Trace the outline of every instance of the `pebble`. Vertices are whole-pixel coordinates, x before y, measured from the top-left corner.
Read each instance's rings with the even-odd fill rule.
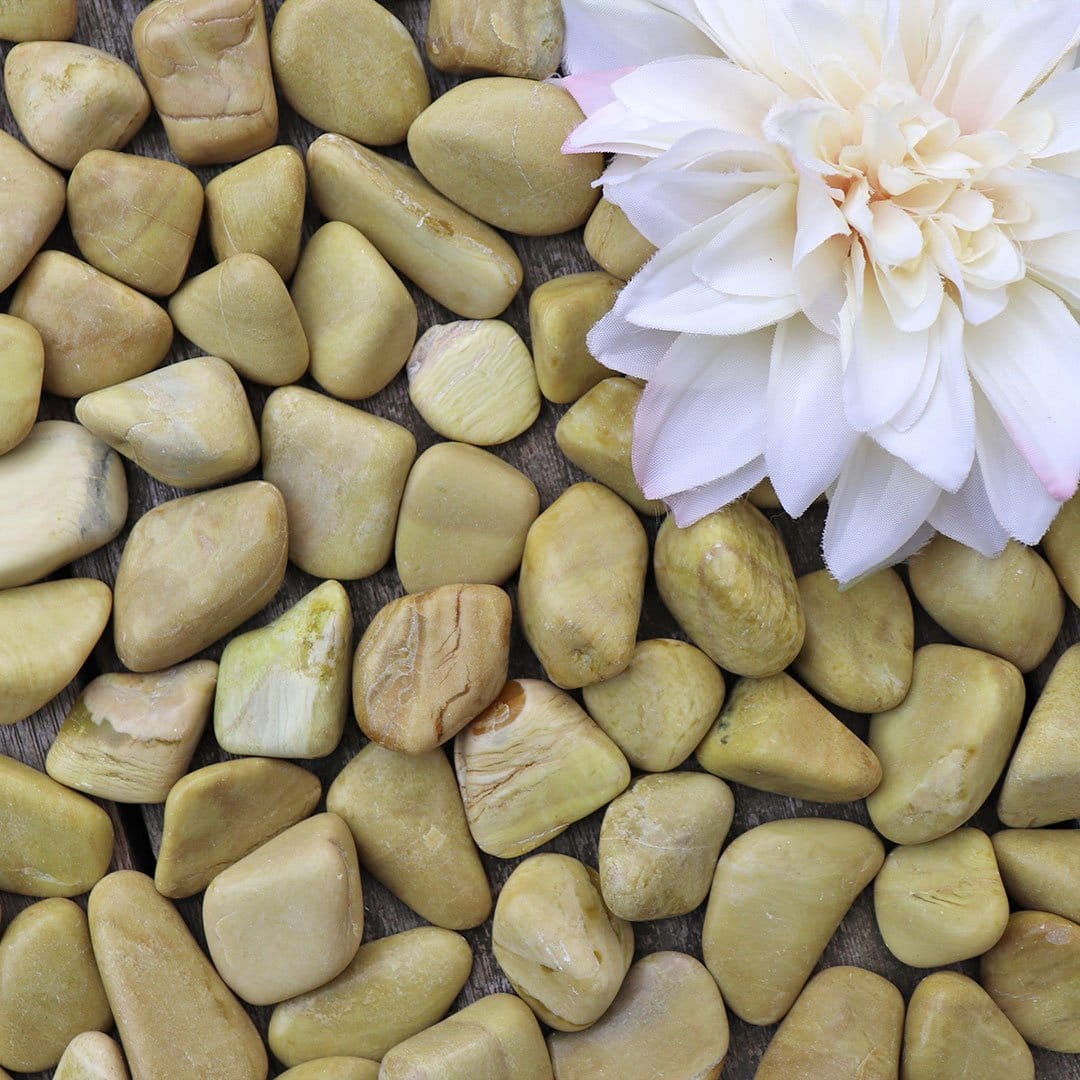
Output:
[[[634,418],[643,391],[641,387],[630,379],[605,378],[580,397],[563,416],[556,426],[556,442],[565,457],[589,476],[610,488],[642,515],[659,517],[665,513],[664,503],[645,498],[634,476],[631,459],[631,448]]]
[[[324,757],[335,750],[342,737],[347,713],[353,625],[351,605],[344,588],[337,582],[327,580],[267,625],[231,639],[221,657],[221,672],[214,707],[214,734],[221,748],[232,754],[307,759]]]
[[[465,212],[432,188],[417,171],[336,134],[328,133],[317,139],[308,150],[307,161],[313,197],[322,214],[331,220],[343,221],[358,229],[373,243],[387,261],[442,306],[467,319],[489,319],[504,311],[523,284],[523,266],[505,240],[494,230]]]
[[[909,562],[909,582],[919,602],[936,623],[962,643],[1008,659],[1025,673],[1037,667],[1049,653],[1064,621],[1065,603],[1060,587],[1049,565],[1031,548],[1011,540],[1002,554],[992,559],[943,535],[938,535]]]
[[[729,1029],[722,996],[707,969],[691,956],[675,952],[655,952],[637,961],[628,972],[617,997],[604,1015],[587,1030],[574,1033],[554,1032],[547,1038],[556,1080],[625,1080],[633,1076],[663,1077],[672,1080],[719,1080],[729,1044]]]
[[[48,703],[75,678],[105,629],[112,605],[112,594],[106,585],[94,579],[68,578],[0,592],[0,725],[12,724],[29,716]]]
[[[344,1055],[380,1060],[391,1048],[435,1024],[446,1014],[468,979],[472,964],[472,952],[466,940],[455,932],[433,927],[421,927],[363,944],[346,970],[325,986],[277,1006],[271,1017],[268,1036],[271,1050],[284,1065],[293,1066],[325,1056]]]
[[[868,743],[882,764],[883,782],[867,799],[867,809],[878,832],[898,844],[918,844],[941,837],[964,824],[987,799],[1003,770],[1020,724],[1025,696],[1023,677],[1012,663],[980,651],[952,645],[931,644],[916,651],[911,691],[900,706],[871,718]]]
[[[994,1002],[976,982],[958,972],[942,971],[927,976],[916,987],[909,1000],[903,1042],[903,1080],[1002,1080],[1035,1080],[1035,1065],[1027,1044]]]
[[[1080,925],[1054,914],[1036,911],[1018,911],[1011,915],[1004,935],[993,949],[982,957],[979,981],[1027,1043],[1060,1053],[1080,1054]]]
[[[636,274],[658,250],[630,223],[623,210],[602,197],[585,225],[584,242],[587,251],[594,261],[614,277],[627,281]]]
[[[173,326],[167,313],[151,299],[64,252],[51,250],[38,254],[20,280],[10,303],[9,312],[36,327],[44,344],[44,390],[62,397],[77,398],[94,391],[144,374],[161,364],[173,342]]]
[[[458,735],[455,745],[455,766],[470,831],[481,850],[501,858],[513,858],[534,850],[607,803],[630,784],[630,768],[616,745],[596,726],[571,696],[538,679],[509,681],[493,704]]]
[[[284,502],[279,491],[269,483],[254,481],[181,498],[158,505],[139,519],[128,536],[117,573],[114,624],[116,652],[122,663],[133,672],[152,671],[183,661],[215,642],[263,608],[276,593],[284,577],[287,559],[288,535]]]
[[[285,98],[301,116],[317,127],[369,145],[380,146],[402,143],[414,119],[430,104],[431,94],[419,52],[406,27],[392,13],[374,0],[286,0],[275,17],[271,37],[271,51],[275,80]]]
[[[564,689],[574,689],[610,679],[627,669],[634,654],[648,562],[648,540],[639,519],[625,503],[605,487],[589,482],[571,486],[535,520],[527,535],[519,579],[518,604],[523,633],[551,681]]]
[[[89,152],[76,163],[68,183],[68,214],[73,236],[84,258],[96,268],[141,291],[154,296],[168,296],[178,288],[185,275],[199,229],[204,203],[203,186],[193,172],[171,162],[101,149]]]
[[[286,286],[272,265],[258,255],[243,253],[231,256],[211,269],[187,281],[169,302],[169,312],[178,331],[204,351],[227,361],[244,377],[269,386],[281,386],[299,380],[308,369],[309,351],[303,328]]]
[[[412,1037],[391,1050],[384,1059],[379,1076],[384,1080],[509,1080],[552,1080],[551,1065],[543,1035],[531,1011],[519,998],[508,994],[494,994],[482,998],[431,1028]]]
[[[30,324],[11,316],[0,314],[0,455],[6,454],[21,443],[29,434],[35,423],[40,402],[44,364],[44,348],[39,334]]]
[[[364,924],[363,896],[356,850],[347,825],[333,813],[323,813],[293,825],[217,875],[206,890],[202,907],[204,928],[209,954],[223,979],[239,997],[254,1005],[273,1004],[321,987],[340,974],[349,965],[359,948]]]
[[[754,1075],[757,1080],[897,1080],[899,1070],[904,1017],[904,1000],[897,988],[881,976],[860,968],[839,966],[823,970],[808,983],[769,1044]]]
[[[391,557],[400,498],[417,449],[413,434],[400,425],[306,389],[291,386],[274,392],[265,403],[262,419],[263,476],[281,489],[288,510],[290,558],[301,570],[322,578],[349,580],[368,577],[380,570]]]
[[[344,1057],[338,1056],[318,1059],[302,1064],[281,1074],[279,1080],[378,1080],[380,1066],[378,1062],[355,1057]]]
[[[0,291],[7,289],[23,271],[48,238],[64,212],[67,186],[62,175],[43,161],[7,132],[0,131],[0,231],[5,239],[0,251]]]
[[[1074,604],[1080,605],[1080,493],[1064,504],[1041,542],[1043,553],[1050,564],[1061,586]]]
[[[70,1041],[81,1032],[110,1029],[112,1016],[95,962],[85,915],[80,907],[68,899],[46,899],[25,909],[10,923],[0,942],[0,984],[5,989],[0,1004],[0,1065],[19,1072],[35,1072],[56,1066]]]
[[[33,583],[72,561],[97,550],[117,536],[126,521],[128,506],[127,484],[122,464],[115,452],[80,425],[56,419],[35,424],[28,436],[13,450],[0,457],[0,505],[5,509],[0,519],[0,590]]]
[[[1080,829],[1005,829],[997,832],[991,838],[1006,892],[1018,907],[1050,912],[1080,923]]]
[[[539,493],[527,475],[485,450],[459,443],[439,442],[422,453],[413,465],[404,489],[395,537],[395,565],[403,586],[410,594],[454,582],[502,585],[519,568],[529,527],[539,514]]]
[[[166,799],[160,847],[155,870],[155,886],[162,895],[175,899],[190,896],[202,891],[216,875],[286,829],[312,814],[321,795],[320,781],[307,770],[286,762],[257,757],[215,763],[188,774],[177,781]]]
[[[233,480],[250,471],[259,462],[260,442],[244,387],[232,366],[217,357],[200,357],[173,364],[79,398],[75,411],[81,424],[156,479],[180,489],[204,488]]]
[[[452,930],[470,929],[483,923],[491,912],[492,896],[485,872],[469,830],[454,773],[446,754],[439,749],[416,755],[399,754],[370,742],[341,771],[327,792],[327,809],[341,817],[350,828],[363,867],[428,922]]]
[[[687,914],[702,904],[708,894],[714,869],[734,814],[734,797],[726,784],[712,776],[688,772],[641,777],[606,808],[599,839],[599,871],[603,898],[608,908],[619,918],[634,921],[670,918]]]
[[[148,675],[121,673],[101,675],[92,680],[70,709],[48,753],[45,766],[49,775],[64,785],[96,797],[126,803],[163,803],[173,786],[187,770],[210,715],[218,673],[218,664],[202,659]]]
[[[150,99],[135,70],[115,57],[86,45],[62,41],[26,41],[15,46],[8,54],[4,67],[4,86],[11,112],[28,144],[36,153],[59,168],[71,170],[84,155],[95,149],[119,150],[133,138],[150,114]]]
[[[657,585],[663,602],[692,641],[726,671],[759,679],[783,671],[802,650],[805,625],[799,594],[789,557],[778,533],[762,513],[744,501],[737,501],[685,528],[678,528],[671,514],[665,519],[655,543],[654,564]]]
[[[806,622],[804,645],[792,665],[793,672],[813,691],[837,707],[860,713],[882,712],[900,705],[910,689],[914,656],[914,620],[911,602],[902,580],[893,569],[883,569],[842,590],[827,569],[798,578],[799,595]]]
[[[89,926],[95,955],[133,1078],[174,1077],[181,1062],[185,1080],[265,1080],[268,1072],[267,1056],[258,1031],[197,944],[175,907],[157,893],[150,878],[133,871],[119,871],[108,876],[95,887],[89,902]]]
[[[526,79],[543,80],[555,74],[562,58],[565,29],[560,0],[486,0],[481,5],[472,0],[432,0],[429,11],[426,40],[427,57],[438,70],[454,74],[469,75],[490,73]]]
[[[785,1017],[851,905],[880,869],[885,849],[873,831],[851,822],[822,818],[774,820],[745,831],[728,846],[717,865],[703,927],[703,959],[716,980],[729,1008],[744,1021],[757,1025],[772,1024]]]
[[[278,129],[278,109],[273,85],[263,0],[154,0],[136,17],[132,32],[135,54],[174,153],[186,164],[207,165],[238,161],[274,145]]]
[[[108,1036],[99,1032],[84,1032],[72,1039],[61,1058],[54,1076],[54,1080],[129,1080],[129,1076],[120,1047]]]
[[[623,283],[605,272],[586,272],[557,277],[543,283],[530,295],[529,318],[537,377],[542,394],[550,401],[562,404],[574,402],[613,374],[593,357],[587,345],[587,335],[597,321],[610,311]],[[636,407],[636,403],[630,408],[631,416]]]
[[[1021,734],[1008,767],[998,800],[997,811],[1003,825],[1019,828],[1039,827],[1080,817],[1080,786],[1076,783],[1080,764],[1080,733],[1076,721],[1076,703],[1080,690],[1080,646],[1074,645],[1065,651],[1054,666]]]
[[[552,853],[533,856],[519,865],[503,885],[495,909],[492,931],[493,956],[517,993],[545,1024],[559,1031],[578,1031],[596,1022],[612,1003],[633,960],[635,934],[629,923],[613,915],[604,905],[598,872],[571,857]]]
[[[300,256],[302,227],[307,189],[307,177],[302,155],[294,146],[274,146],[218,174],[206,185],[205,196],[207,232],[215,259],[220,263],[235,254],[248,253],[259,255],[271,264],[284,281],[292,276]]]
[[[696,751],[699,764],[713,774],[760,790],[821,803],[846,803],[862,799],[875,790],[882,780],[882,767],[873,751],[786,672],[766,678],[740,680],[731,692],[718,718]]]
[[[613,678],[586,686],[582,691],[586,709],[591,717],[620,748],[633,768],[653,773],[666,772],[682,764],[702,740],[722,707],[726,690],[722,673],[706,655],[690,644],[672,639],[654,639],[637,642],[629,666]]]
[[[942,967],[983,954],[1000,939],[1009,917],[1009,904],[989,837],[977,828],[964,828],[927,843],[897,847],[889,853],[874,883],[874,906],[878,927],[888,949],[903,963],[917,968]]]
[[[353,705],[358,724],[367,737],[390,749],[415,754],[427,752],[449,740],[490,705],[507,681],[512,610],[509,598],[500,587],[485,585],[448,585],[391,601],[371,620],[358,645],[353,670]]]
[[[403,369],[415,342],[418,318],[415,303],[403,283],[369,240],[350,225],[333,221],[320,228],[306,245],[290,292],[310,346],[312,376],[328,393],[350,400],[366,399],[383,389]]]
[[[0,40],[17,41],[67,40],[74,35],[78,17],[78,0],[9,0],[0,11]]]

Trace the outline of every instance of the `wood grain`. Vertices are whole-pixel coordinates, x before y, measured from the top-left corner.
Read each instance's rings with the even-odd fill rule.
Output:
[[[820,965],[856,964],[891,978],[907,997],[924,973],[901,965],[887,952],[876,929],[869,890],[859,898],[824,954]],[[563,410],[546,403],[532,430],[496,452],[534,479],[546,507],[570,484],[584,478],[557,450],[552,432]],[[527,300],[533,288],[552,277],[592,268],[579,232],[549,239],[510,238],[526,269],[526,285],[503,317],[528,338]],[[80,686],[95,673],[120,670],[108,631],[80,679],[36,716],[0,732],[0,750],[41,768],[51,739]],[[769,795],[736,785],[736,814],[731,837],[765,821],[794,816],[842,817],[870,825],[864,804],[821,806]],[[82,0],[77,38],[134,63],[129,27],[143,4],[136,0]],[[183,494],[151,479],[126,462],[131,499],[127,528],[116,541],[70,568],[72,574],[93,576],[112,584],[129,527],[152,506]],[[111,809],[118,837],[115,865],[152,871],[162,825],[161,806]],[[639,924],[635,928],[638,956],[668,948],[701,957],[702,908],[683,918]],[[365,874],[366,941],[421,924],[421,919]],[[823,509],[816,507],[799,523],[774,514],[799,574],[819,568]],[[510,987],[491,956],[490,923],[466,935],[475,952],[475,967],[457,1006]],[[408,426],[416,435],[420,451],[438,441],[410,404],[403,376],[360,407]],[[755,1028],[732,1017],[732,1045],[724,1075],[729,1080],[749,1080],[775,1028]],[[367,580],[346,583],[359,633],[382,605],[403,592],[392,565]],[[596,813],[544,847],[596,864],[600,813]],[[237,632],[266,624],[318,584],[317,580],[291,567],[285,583],[271,605]],[[303,763],[319,776],[325,788],[364,743],[358,729],[351,721],[340,747],[324,761]],[[661,604],[650,575],[639,637],[683,636]],[[1080,638],[1080,614],[1070,605],[1066,626],[1051,658],[1028,678],[1029,708],[1059,652]],[[157,119],[153,117],[128,149],[136,153],[174,160]],[[1080,1060],[1036,1050],[1039,1078],[1080,1078]],[[304,150],[320,132],[296,116],[282,103],[281,140]],[[427,0],[403,0],[389,5],[421,42],[425,32]],[[511,676],[541,677],[539,665],[517,633],[513,644]],[[413,287],[422,329],[455,318]],[[485,865],[496,892],[519,861],[485,857]],[[197,750],[193,768],[227,758],[209,732]],[[203,941],[199,898],[178,905],[199,941]],[[921,611],[918,615],[918,642],[949,640]],[[51,399],[44,401],[42,417],[73,418],[72,402]],[[197,273],[213,264],[204,235],[197,246],[191,270]],[[973,821],[990,832],[1000,827],[992,811],[997,792]],[[74,251],[66,226],[62,223],[48,246]],[[252,405],[258,421],[267,389],[248,383]],[[169,361],[198,355],[198,350],[178,338]],[[0,96],[0,127],[17,134],[6,100]],[[310,204],[305,219],[305,240],[323,221]],[[454,81],[429,68],[434,92],[443,92]],[[842,716],[859,735],[866,736],[866,717]],[[28,902],[4,895],[5,919]],[[264,1032],[269,1010],[253,1009],[253,1013]],[[204,183],[221,170],[196,169]],[[268,15],[274,15],[282,0],[267,0]],[[224,642],[202,654],[217,660]],[[954,967],[974,976],[976,964],[966,963]],[[653,539],[659,522],[645,522]],[[6,310],[10,294],[0,297],[0,310]]]

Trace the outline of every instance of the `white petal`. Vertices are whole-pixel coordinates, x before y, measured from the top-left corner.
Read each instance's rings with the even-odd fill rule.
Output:
[[[987,494],[979,463],[975,462],[963,486],[955,493],[942,493],[928,521],[940,532],[990,558],[997,557],[1004,549],[1010,537],[995,516]]]
[[[845,269],[850,261],[852,242],[848,236],[835,236],[797,263],[795,274],[797,304],[807,318],[822,332],[836,338],[839,334],[840,314],[845,301]]]
[[[995,201],[1001,209],[1004,199],[1010,223],[1008,229],[1013,239],[1021,241],[1043,239],[1054,235],[1080,229],[1080,179],[1043,169],[998,169],[987,179],[986,186],[993,190]]]
[[[1080,310],[1080,231],[1064,233],[1052,238],[1030,242],[1024,246],[1024,254],[1032,277],[1052,289],[1076,310]]]
[[[1004,118],[1001,128],[1036,159],[1080,150],[1080,69],[1075,69],[1051,78],[1017,106]]]
[[[797,233],[793,256],[796,265],[835,236],[847,236],[850,230],[846,219],[832,198],[828,187],[823,178],[815,174],[805,174],[799,177],[796,213]]]
[[[870,208],[873,226],[867,239],[873,260],[888,266],[897,266],[908,262],[919,256],[923,248],[923,239],[918,225],[910,215],[887,199],[872,204]]]
[[[765,478],[766,470],[763,457],[758,457],[744,467],[721,479],[684,492],[674,493],[665,500],[671,511],[678,527],[686,527],[742,496]]]
[[[876,283],[890,315],[898,330],[911,334],[927,330],[938,318],[944,298],[944,285],[936,264],[929,258],[921,258],[904,267],[889,267],[875,262],[874,268]]]
[[[628,322],[616,311],[611,311],[597,322],[589,333],[587,340],[589,350],[605,367],[629,376],[648,380],[653,376],[661,360],[673,343],[678,334],[671,332],[653,330],[636,326]]]
[[[1022,280],[1025,272],[1024,260],[1018,247],[1006,234],[1005,230],[993,226],[979,230],[970,240],[971,252],[963,263],[963,275],[967,286],[985,289],[995,289]]]
[[[571,94],[584,114],[588,116],[615,101],[615,95],[611,88],[613,83],[634,69],[623,68],[611,70],[590,72],[560,78],[554,77],[548,80]]]

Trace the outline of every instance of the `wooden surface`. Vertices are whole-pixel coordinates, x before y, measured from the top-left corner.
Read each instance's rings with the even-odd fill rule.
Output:
[[[823,956],[821,966],[854,963],[892,979],[907,997],[924,973],[902,966],[887,952],[876,929],[869,889],[859,898]],[[552,434],[562,409],[546,403],[536,424],[527,434],[496,451],[528,474],[538,486],[545,508],[571,483],[585,478],[560,455]],[[108,630],[79,680],[48,707],[18,725],[0,729],[0,749],[41,769],[50,741],[79,688],[96,673],[120,669]],[[526,269],[525,286],[504,317],[528,339],[527,301],[532,289],[552,277],[593,268],[578,232],[555,238],[525,241],[511,237]],[[735,784],[736,812],[731,837],[770,819],[795,816],[842,817],[870,825],[864,805],[823,806],[760,793]],[[143,4],[136,0],[82,0],[77,41],[93,44],[134,64],[129,27]],[[127,528],[112,544],[71,567],[72,574],[94,576],[112,584],[129,527],[150,507],[183,494],[158,483],[125,461],[131,498]],[[118,833],[115,866],[151,870],[163,820],[160,806],[110,808]],[[700,956],[703,907],[687,917],[635,925],[637,956],[668,948]],[[421,920],[365,873],[366,941],[420,924]],[[817,506],[799,524],[774,514],[788,544],[797,574],[820,568],[819,542],[824,512]],[[729,1080],[749,1080],[774,1029],[751,1027],[731,1017],[731,1047],[724,1075]],[[421,451],[438,440],[410,404],[403,375],[384,391],[361,405],[365,409],[404,424],[415,433]],[[490,923],[466,934],[475,952],[474,972],[456,1007],[509,987],[490,954]],[[347,583],[359,634],[377,609],[403,592],[392,565],[370,579]],[[544,847],[596,864],[600,813],[596,813]],[[284,585],[272,604],[238,632],[265,624],[307,593],[319,581],[291,567]],[[302,763],[319,775],[325,788],[365,741],[350,718],[341,747],[324,761]],[[650,575],[639,637],[683,636],[660,602]],[[1050,660],[1028,678],[1029,709],[1057,654],[1080,637],[1080,615],[1070,604],[1065,630]],[[1036,1051],[1039,1078],[1080,1078],[1080,1058]],[[319,132],[282,105],[280,140],[305,150]],[[158,121],[153,117],[128,149],[136,153],[173,159]],[[403,0],[389,5],[422,42],[425,27],[427,0]],[[540,677],[542,669],[517,635],[511,661],[511,677]],[[414,288],[422,330],[455,317]],[[209,731],[198,749],[192,768],[226,758]],[[484,859],[495,892],[520,860]],[[73,402],[51,399],[43,403],[42,418],[73,418]],[[918,609],[919,643],[949,639]],[[198,938],[202,940],[199,898],[178,905]],[[990,831],[1000,827],[992,811],[997,791],[973,822]],[[205,270],[212,262],[204,236],[196,249],[191,272]],[[63,223],[47,246],[75,251]],[[267,389],[247,384],[257,421]],[[198,355],[198,350],[178,338],[170,360]],[[6,100],[0,100],[0,127],[17,134]],[[305,222],[305,240],[323,222],[310,204]],[[4,895],[5,923],[27,900]],[[430,69],[434,93],[443,92],[453,81]],[[865,736],[865,717],[843,716],[860,736]],[[256,1008],[253,1013],[264,1032],[270,1010]],[[223,642],[202,655],[219,659]],[[267,0],[268,15],[280,8],[280,0]],[[197,170],[205,183],[219,170]],[[974,976],[975,963],[955,966]],[[6,311],[10,293],[0,297],[0,310]],[[646,521],[652,539],[659,522]]]

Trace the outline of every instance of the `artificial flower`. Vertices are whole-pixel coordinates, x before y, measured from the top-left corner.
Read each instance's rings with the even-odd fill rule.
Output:
[[[646,496],[665,500],[680,525],[690,524],[770,477],[784,509],[798,517],[822,491],[830,497],[823,546],[827,566],[843,582],[905,558],[938,530],[991,556],[1011,538],[1036,544],[1080,478],[1080,70],[1074,67],[1080,24],[1078,0],[566,0],[568,87],[587,116],[567,142],[567,152],[609,151],[603,191],[659,251],[629,283],[589,339],[595,355],[610,368],[648,381],[635,423],[633,467]]]

